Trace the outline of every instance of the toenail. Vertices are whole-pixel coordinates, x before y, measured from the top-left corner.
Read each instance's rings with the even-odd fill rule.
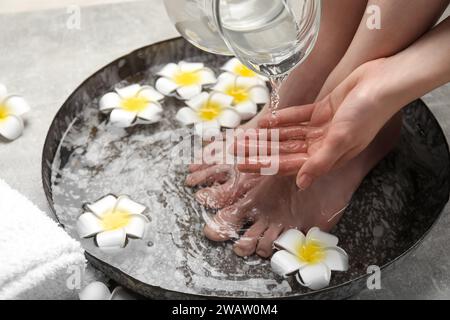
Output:
[[[238,246],[234,246],[233,251],[234,249],[235,254],[241,257],[245,257],[247,255],[245,255],[243,250],[239,247]]]

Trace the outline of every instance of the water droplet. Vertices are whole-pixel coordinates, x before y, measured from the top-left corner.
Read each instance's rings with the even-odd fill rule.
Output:
[[[148,247],[151,247],[155,244],[151,241],[148,241],[147,244]]]

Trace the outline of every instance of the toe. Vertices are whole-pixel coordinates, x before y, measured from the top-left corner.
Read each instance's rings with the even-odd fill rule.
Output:
[[[244,196],[252,189],[253,189],[261,178],[261,177],[246,176],[242,175],[237,183],[234,179],[230,179],[222,185],[215,186],[199,190],[195,195],[196,200],[201,204],[206,207],[214,209],[220,209],[234,204]]]
[[[273,252],[273,244],[274,242],[279,236],[283,230],[283,226],[280,224],[271,224],[267,230],[265,231],[263,235],[259,241],[257,246],[256,253],[260,256],[264,258],[267,258],[271,256]]]
[[[222,209],[211,219],[207,221],[204,229],[204,233],[209,240],[218,241],[225,241],[239,236],[238,234],[243,225],[248,221],[249,213],[248,208],[250,202],[241,200],[237,203],[231,206]]]
[[[247,230],[235,244],[233,248],[234,252],[239,256],[244,257],[252,255],[255,251],[258,245],[258,241],[261,237],[267,227],[267,219],[259,219]]]
[[[196,192],[195,197],[198,202],[202,205],[209,208],[214,209],[220,209],[233,204],[230,201],[231,195],[223,185],[212,187],[202,189]]]

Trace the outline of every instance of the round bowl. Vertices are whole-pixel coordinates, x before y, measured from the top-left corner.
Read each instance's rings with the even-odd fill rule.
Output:
[[[164,115],[162,121],[153,125],[138,125],[127,129],[115,128],[107,124],[107,117],[98,111],[98,98],[116,86],[137,83],[154,85],[156,72],[165,64],[182,60],[202,62],[217,72],[227,59],[200,51],[182,39],[177,38],[144,47],[114,61],[95,73],[79,86],[63,105],[55,117],[48,133],[43,152],[42,173],[44,189],[51,209],[69,234],[81,242],[91,263],[120,284],[149,298],[346,298],[362,289],[366,284],[369,266],[375,265],[385,270],[397,263],[420,243],[437,220],[449,196],[450,173],[448,144],[436,120],[422,101],[416,101],[403,110],[403,129],[399,145],[371,171],[355,194],[341,221],[332,232],[339,237],[341,246],[350,256],[350,267],[347,272],[333,273],[330,286],[324,290],[313,291],[303,288],[290,279],[283,279],[272,273],[269,262],[255,257],[239,258],[232,253],[231,243],[212,243],[202,235],[203,215],[210,214],[193,200],[193,191],[183,185],[187,166],[175,162],[169,155],[178,142],[168,137],[181,128],[174,120],[175,112],[184,104],[173,97],[167,98],[164,103]],[[75,228],[77,219],[82,212],[83,205],[111,193],[117,195],[126,194],[149,207],[148,214],[151,221],[142,240],[130,240],[125,248],[113,254],[100,250],[91,239],[80,239]]]

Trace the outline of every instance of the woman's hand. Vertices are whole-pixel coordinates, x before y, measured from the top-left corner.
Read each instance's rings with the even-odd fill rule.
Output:
[[[280,174],[297,174],[297,185],[302,189],[308,188],[315,179],[344,164],[356,156],[367,147],[384,125],[399,110],[391,107],[384,101],[384,76],[387,71],[385,59],[380,59],[365,64],[357,69],[340,85],[323,100],[310,105],[290,107],[262,117],[259,122],[260,128],[280,130],[279,154],[271,155],[270,149],[268,157],[247,158],[246,163],[239,166],[239,171],[256,173],[272,161],[278,161]],[[260,150],[268,145],[267,141],[243,140],[238,140],[236,145],[248,150],[252,148]]]

